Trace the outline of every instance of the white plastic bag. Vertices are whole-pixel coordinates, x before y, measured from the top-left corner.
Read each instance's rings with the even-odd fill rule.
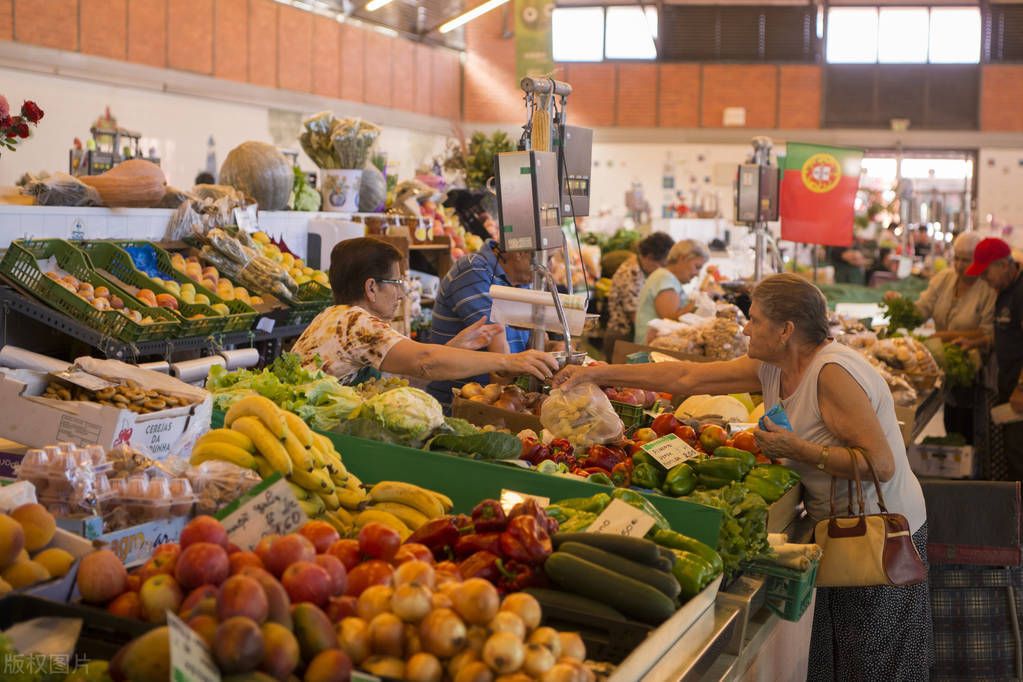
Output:
[[[576,446],[583,447],[615,441],[621,439],[624,429],[623,424],[606,395],[593,383],[581,383],[568,390],[554,389],[541,408],[540,419],[542,425],[557,437],[567,439]]]

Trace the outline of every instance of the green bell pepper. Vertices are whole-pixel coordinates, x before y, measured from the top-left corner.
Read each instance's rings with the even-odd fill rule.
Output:
[[[632,473],[632,481],[633,485],[643,488],[654,489],[658,489],[664,484],[665,478],[665,474],[663,469],[659,469],[654,465],[644,462],[634,466]]]
[[[634,467],[634,469],[641,464],[650,464],[657,468],[661,471],[665,471],[664,467],[650,454],[643,450],[639,450],[631,455]]]
[[[620,499],[630,505],[645,512],[655,520],[655,528],[666,530],[670,530],[670,525],[667,520],[652,502],[643,495],[633,490],[621,488],[616,488],[611,494],[612,498]]]
[[[557,502],[558,506],[577,511],[590,512],[599,514],[611,503],[611,497],[606,493],[599,493],[589,497],[570,498],[561,500]]]
[[[689,494],[696,486],[696,476],[692,468],[686,463],[682,463],[669,470],[664,480],[662,489],[668,495],[674,497],[678,497]]]
[[[745,450],[727,446],[722,446],[715,449],[713,453],[714,457],[726,457],[738,459],[742,461],[748,470],[752,468],[756,462],[755,455]]]
[[[759,476],[750,475],[743,481],[743,485],[752,492],[763,498],[766,503],[770,504],[776,501],[785,493],[785,489],[779,484],[767,478]]]
[[[673,550],[678,559],[672,569],[672,573],[681,587],[681,596],[687,599],[692,598],[702,590],[717,574],[711,564],[701,557],[691,552],[683,550]]]
[[[665,530],[655,529],[647,536],[659,545],[674,550],[683,550],[700,556],[714,567],[715,575],[723,569],[722,559],[715,549],[695,539],[672,530]]]
[[[613,483],[607,475],[603,473],[597,473],[589,476],[586,480],[591,483],[606,486],[613,487]]]
[[[578,510],[564,507],[560,504],[551,504],[544,509],[545,513],[550,517],[555,519],[559,524],[563,524],[570,518],[579,513]]]
[[[787,490],[801,481],[801,475],[796,471],[786,466],[770,463],[759,463],[751,470],[749,475],[753,475],[765,478],[779,484]]]
[[[563,523],[559,523],[559,532],[574,532],[586,530],[593,522],[597,517],[597,513],[578,511]]]
[[[699,484],[711,488],[719,488],[727,485],[731,482],[741,480],[748,470],[741,460],[727,457],[717,457],[695,462],[693,466],[697,474]]]

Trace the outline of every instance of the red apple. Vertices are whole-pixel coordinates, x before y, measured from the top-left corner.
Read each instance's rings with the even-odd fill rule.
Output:
[[[141,581],[138,575],[128,575],[126,589],[129,591],[137,593],[141,587]]]
[[[315,546],[305,537],[296,533],[292,533],[278,538],[272,542],[264,562],[268,571],[279,578],[289,566],[298,562],[312,562],[316,555]]]
[[[277,534],[272,534],[262,537],[252,550],[260,559],[264,565],[266,564],[268,552],[271,545],[281,535]]]
[[[701,428],[699,439],[701,445],[707,453],[712,453],[715,449],[724,445],[728,439],[728,435],[722,427],[715,424],[708,424]]]
[[[321,567],[327,572],[331,579],[331,596],[343,595],[347,587],[347,571],[342,563],[337,557],[327,554],[321,554],[316,556],[315,563]]]
[[[254,552],[244,551],[238,551],[228,555],[230,566],[230,571],[232,575],[239,573],[244,566],[253,566],[259,568],[265,568],[262,560]]]
[[[143,585],[149,578],[159,574],[173,575],[178,557],[175,553],[165,552],[159,555],[155,554],[144,564],[139,568],[136,574]]]
[[[225,580],[221,587],[217,602],[217,617],[222,621],[234,616],[245,616],[260,624],[267,619],[269,604],[262,586],[256,579],[242,575],[234,575]]]
[[[211,516],[203,515],[196,517],[187,523],[180,533],[180,546],[183,551],[196,542],[205,542],[219,545],[226,551],[228,547],[228,540],[226,531],[220,522]]]
[[[107,610],[112,614],[120,617],[141,620],[142,616],[140,597],[138,593],[130,591],[120,595],[108,604]]]
[[[159,545],[155,547],[151,558],[165,555],[169,555],[173,556],[175,561],[182,551],[180,544],[176,542],[167,542]]]
[[[659,436],[664,436],[673,433],[680,424],[676,417],[670,413],[664,413],[655,418],[651,426],[652,430]]]
[[[304,602],[310,602],[320,607],[325,606],[331,594],[331,577],[324,568],[310,561],[300,561],[290,565],[284,572],[281,578],[281,582],[293,604]]]
[[[360,551],[358,541],[354,539],[341,539],[337,541],[328,549],[327,553],[334,556],[339,559],[348,571],[350,571],[360,564],[362,559],[362,555]]]
[[[166,611],[170,611],[176,613],[182,603],[183,595],[180,587],[172,576],[165,574],[158,574],[151,577],[142,584],[139,594],[143,619],[152,623],[166,623]]]
[[[120,559],[111,550],[98,550],[84,557],[80,562],[77,577],[77,585],[83,601],[96,604],[106,603],[127,590],[128,577],[126,569]]]
[[[203,585],[219,585],[230,575],[230,563],[225,549],[220,545],[207,542],[197,542],[185,548],[177,562],[175,576],[183,589],[191,590]]]
[[[308,522],[301,527],[299,533],[310,541],[314,546],[317,554],[322,554],[326,552],[332,544],[340,538],[339,534],[335,528],[325,521],[314,521]]]

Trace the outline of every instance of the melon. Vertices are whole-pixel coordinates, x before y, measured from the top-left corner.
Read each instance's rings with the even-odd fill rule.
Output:
[[[286,157],[274,146],[263,142],[249,141],[243,143],[229,152],[220,170],[219,181],[222,185],[228,185],[255,199],[261,210],[274,211],[286,208],[294,183],[294,172]]]
[[[699,396],[692,396],[682,403],[676,411],[676,417],[689,417],[718,416],[727,421],[748,422],[750,414],[749,410],[737,399],[728,395],[714,396],[703,395]]]
[[[765,406],[763,402],[761,402],[751,411],[749,420],[752,424],[758,422],[760,418],[764,416],[765,410]]]

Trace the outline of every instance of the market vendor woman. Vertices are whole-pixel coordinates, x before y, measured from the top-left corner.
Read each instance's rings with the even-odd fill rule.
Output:
[[[544,352],[529,350],[514,354],[478,352],[472,349],[487,347],[494,335],[500,332],[500,325],[488,325],[482,320],[460,332],[445,345],[424,344],[413,341],[394,330],[390,325],[405,294],[405,284],[401,268],[404,258],[398,250],[386,242],[369,238],[356,238],[339,242],[332,250],[329,277],[336,305],[328,308],[315,318],[292,349],[310,364],[318,354],[323,364],[323,370],[347,384],[359,383],[382,372],[438,380],[453,380],[492,372],[510,375],[529,374],[542,380],[550,377],[558,366],[554,357]]]
[[[762,391],[766,407],[781,403],[794,430],[790,431],[765,418],[767,430],[756,429],[755,435],[762,452],[772,458],[782,458],[802,475],[807,510],[814,523],[829,517],[831,478],[852,479],[855,466],[869,481],[870,469],[851,452],[855,449],[868,458],[877,472],[888,511],[900,513],[908,520],[914,544],[926,564],[927,535],[926,512],[920,484],[910,470],[890,391],[880,374],[857,351],[829,339],[827,303],[820,290],[796,274],[777,274],[767,277],[753,289],[749,319],[743,333],[750,338],[748,356],[725,362],[675,362],[566,368],[554,379],[555,386],[569,387],[583,381],[689,395]],[[808,680],[927,680],[933,655],[929,592],[927,580],[911,586],[818,588],[809,655]],[[872,485],[863,489],[868,514],[878,513],[877,494]],[[837,485],[836,508],[846,509],[845,484]]]

